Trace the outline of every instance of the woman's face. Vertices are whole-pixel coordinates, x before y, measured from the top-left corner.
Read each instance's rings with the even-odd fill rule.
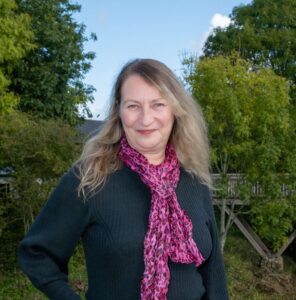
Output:
[[[151,162],[150,158],[158,156],[164,158],[166,145],[170,136],[174,121],[174,117],[170,103],[165,99],[162,96],[156,87],[146,82],[143,78],[138,75],[131,75],[126,80],[122,86],[121,93],[120,112],[120,116],[122,123],[129,145],[142,154]]]

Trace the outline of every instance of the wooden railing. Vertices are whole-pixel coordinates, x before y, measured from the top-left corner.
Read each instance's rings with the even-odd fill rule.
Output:
[[[243,184],[245,181],[242,174],[232,173],[228,173],[227,176],[229,181],[228,183],[227,198],[230,199],[238,199],[240,198],[238,192],[237,187],[239,184]],[[260,182],[256,182],[251,188],[250,192],[251,196],[255,197],[264,196],[263,190],[259,183]],[[281,192],[283,197],[284,197],[288,196],[290,192],[288,188],[285,184],[281,184]],[[211,176],[213,180],[214,184],[220,180],[221,180],[221,175],[217,173],[212,173]],[[217,198],[217,193],[214,192],[213,196]],[[280,175],[283,176],[289,176],[286,174],[284,175]]]
[[[269,249],[266,246],[260,238],[254,231],[242,215],[233,213],[231,210],[231,206],[235,205],[240,206],[248,206],[249,202],[241,201],[238,191],[237,186],[244,182],[243,176],[240,174],[227,174],[228,178],[228,183],[226,200],[226,213],[233,218],[233,221],[242,233],[251,244],[257,252],[264,260],[269,262],[272,266],[275,261],[276,266],[281,265],[282,269],[282,255],[284,252],[293,241],[296,237],[296,229],[291,233],[286,242],[276,253],[273,252]],[[263,196],[263,190],[258,182],[251,187],[250,193],[252,197],[258,197]],[[213,195],[213,204],[219,207],[221,203],[221,200],[218,195],[220,193],[214,190]],[[283,197],[288,196],[291,191],[288,190],[287,186],[283,184],[281,187],[281,193]],[[221,178],[220,174],[212,174],[214,184],[218,182]]]

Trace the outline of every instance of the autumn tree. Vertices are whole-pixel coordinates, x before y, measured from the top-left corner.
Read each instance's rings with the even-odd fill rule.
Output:
[[[251,206],[250,214],[252,223],[258,233],[269,245],[273,249],[278,249],[283,243],[293,228],[296,217],[296,203],[295,194],[291,193],[284,198],[281,188],[284,183],[291,191],[295,191],[296,160],[295,149],[295,129],[291,117],[289,90],[288,82],[268,68],[257,67],[236,55],[228,57],[219,56],[212,58],[205,58],[200,61],[194,60],[185,60],[185,79],[190,86],[193,94],[202,107],[208,125],[211,148],[211,157],[213,170],[221,175],[217,193],[223,199],[220,203],[222,208],[220,233],[223,247],[231,219],[226,220],[225,211],[227,201],[228,173],[242,174],[241,181],[237,188],[237,192],[241,200],[246,200]],[[259,198],[252,194],[251,189],[255,183],[259,183],[263,191]],[[291,176],[286,176],[287,172]]]
[[[90,117],[90,112],[87,106],[88,102],[93,100],[92,92],[94,88],[85,84],[83,81],[85,75],[91,67],[91,62],[96,55],[92,52],[85,52],[83,44],[89,40],[85,33],[85,26],[76,22],[72,14],[80,12],[80,6],[76,4],[71,4],[69,0],[49,0],[45,1],[39,0],[18,0],[19,10],[23,13],[29,14],[31,18],[32,29],[34,33],[34,41],[37,47],[26,56],[17,66],[14,71],[13,91],[20,95],[20,109],[24,112],[29,112],[42,118],[59,118],[71,124],[75,124],[82,114]],[[90,38],[97,39],[93,33]]]
[[[17,13],[17,7],[15,1],[11,0],[1,0],[0,5],[0,114],[11,112],[17,105],[19,100],[18,95],[11,91],[9,89],[11,82],[12,71],[14,67],[27,53],[30,50],[35,46],[32,44],[33,33],[30,29],[30,19],[28,15],[23,13]]]

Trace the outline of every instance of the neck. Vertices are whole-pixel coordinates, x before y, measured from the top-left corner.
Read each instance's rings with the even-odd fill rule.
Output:
[[[164,151],[160,153],[142,153],[146,158],[150,164],[154,165],[158,165],[162,163],[165,159],[165,151]]]

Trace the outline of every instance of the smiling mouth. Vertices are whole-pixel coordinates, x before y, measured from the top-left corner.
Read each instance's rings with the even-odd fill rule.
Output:
[[[148,135],[152,134],[155,130],[156,129],[152,129],[150,130],[138,130],[138,134],[139,133],[143,135]]]

